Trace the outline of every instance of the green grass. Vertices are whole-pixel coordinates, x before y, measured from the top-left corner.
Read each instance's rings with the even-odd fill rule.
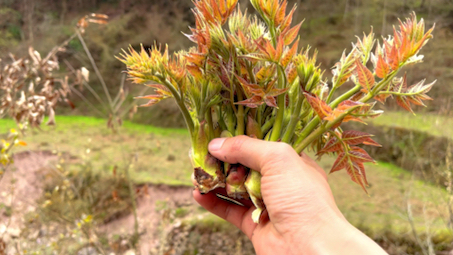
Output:
[[[431,223],[430,227],[436,233],[440,233],[446,230],[445,220],[448,214],[446,204],[448,193],[443,189],[416,179],[408,172],[391,164],[380,162],[376,165],[370,164],[366,165],[367,176],[371,186],[368,190],[369,196],[364,193],[359,186],[352,183],[345,171],[329,175],[329,182],[336,200],[341,210],[349,221],[354,225],[367,230],[371,235],[379,235],[387,231],[391,231],[400,235],[406,234],[411,230],[407,218],[407,203],[410,203],[413,211],[415,223],[419,232],[422,233],[426,230],[423,208],[425,207],[427,217]],[[327,159],[320,163],[324,169],[329,169],[333,160]]]
[[[375,125],[391,126],[402,127],[419,131],[422,131],[435,136],[453,138],[453,118],[434,114],[424,113],[416,113],[416,115],[411,114],[407,112],[399,112],[386,111],[383,115],[375,119],[370,120],[369,122]]]
[[[75,164],[83,164],[90,163],[96,171],[108,172],[116,165],[121,171],[132,164],[131,177],[135,183],[148,183],[176,185],[191,185],[190,177],[192,168],[188,156],[188,151],[190,147],[188,132],[184,129],[161,128],[125,122],[123,126],[116,134],[106,127],[106,120],[97,118],[77,116],[57,116],[57,127],[48,127],[43,125],[42,130],[28,130],[26,136],[22,138],[28,143],[28,147],[18,148],[20,150],[38,151],[43,150],[68,153]],[[16,128],[15,122],[9,120],[0,120],[0,133],[5,133],[11,128]]]
[[[72,155],[74,164],[92,163],[94,171],[103,171],[108,174],[114,165],[118,165],[120,171],[126,167],[132,159],[136,159],[130,172],[132,180],[136,183],[160,183],[172,185],[191,185],[190,177],[192,170],[187,154],[190,147],[189,135],[184,129],[165,129],[126,122],[120,131],[116,134],[106,128],[106,121],[101,119],[75,116],[67,117],[59,116],[57,120],[57,127],[43,127],[43,131],[29,131],[29,135],[23,138],[29,143],[25,150],[54,150]],[[368,235],[378,236],[386,231],[390,231],[399,235],[406,235],[410,237],[410,228],[406,215],[407,200],[411,203],[417,228],[420,232],[426,229],[423,213],[423,207],[427,208],[427,217],[432,221],[431,228],[434,232],[445,232],[446,227],[442,219],[446,219],[447,215],[446,201],[447,195],[445,190],[419,180],[415,180],[410,173],[393,165],[384,163],[377,165],[367,164],[367,175],[370,183],[369,196],[365,194],[360,187],[352,182],[346,172],[334,173],[328,177],[336,200],[345,217],[353,224],[367,230]],[[319,164],[326,170],[330,169],[335,159],[331,157],[324,157]],[[0,132],[6,132],[8,128],[14,127],[14,122],[7,120],[0,120]],[[391,113],[386,116],[399,116]],[[404,117],[397,117],[401,122]]]

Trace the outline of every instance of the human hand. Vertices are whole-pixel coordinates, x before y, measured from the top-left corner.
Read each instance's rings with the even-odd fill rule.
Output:
[[[211,212],[232,223],[244,232],[252,242],[257,254],[386,254],[379,246],[350,224],[340,212],[335,202],[324,172],[314,161],[304,154],[300,156],[286,143],[268,142],[243,136],[238,137],[214,139],[209,145],[209,150],[211,154],[221,160],[232,164],[239,163],[262,173],[261,190],[264,202],[266,206],[267,215],[263,215],[259,225],[252,222],[251,214],[254,209],[241,206],[227,202],[218,198],[212,193],[201,195],[197,189],[193,194],[197,202]]]

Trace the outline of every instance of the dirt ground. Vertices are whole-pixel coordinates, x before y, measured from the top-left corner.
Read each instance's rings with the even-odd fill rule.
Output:
[[[111,248],[108,254],[250,254],[254,254],[252,246],[243,234],[238,231],[230,232],[228,236],[198,227],[190,222],[201,220],[210,214],[201,210],[192,197],[192,187],[180,187],[160,185],[147,185],[140,188],[142,192],[137,199],[137,208],[136,212],[139,237],[136,248],[132,249],[126,238],[134,234],[135,218],[131,211],[115,218],[104,224],[96,226],[96,234],[106,236]],[[25,152],[14,154],[14,166],[8,170],[0,181],[0,204],[4,205],[0,212],[0,255],[7,254],[23,254],[26,246],[30,250],[33,245],[27,245],[26,242],[35,242],[42,246],[51,246],[62,235],[67,233],[58,226],[38,226],[30,231],[30,224],[27,224],[27,215],[40,209],[37,202],[43,195],[43,184],[48,173],[57,162],[58,156],[49,151],[40,152]],[[76,254],[99,254],[94,246],[87,245],[79,250]],[[6,248],[1,247],[6,243]]]
[[[43,151],[41,152],[23,152],[14,155],[14,165],[7,170],[0,182],[0,201],[5,207],[9,209],[0,214],[0,238],[9,243],[13,238],[17,238],[21,235],[21,230],[24,226],[24,214],[37,210],[36,200],[42,196],[42,185],[43,175],[41,171],[50,163],[55,161],[59,158],[49,151]]]

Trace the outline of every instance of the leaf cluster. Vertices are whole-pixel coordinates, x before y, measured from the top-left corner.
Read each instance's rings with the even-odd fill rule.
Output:
[[[237,0],[196,0],[193,11],[196,23],[187,37],[195,43],[195,47],[169,55],[168,50],[156,45],[149,51],[136,52],[132,47],[119,58],[127,65],[129,75],[134,82],[145,84],[155,89],[155,95],[139,97],[150,100],[143,106],[150,106],[164,99],[173,97],[181,110],[192,136],[194,148],[207,147],[208,141],[227,132],[231,135],[249,135],[260,139],[290,143],[298,153],[310,147],[315,149],[320,156],[325,153],[333,153],[339,156],[331,172],[346,169],[353,181],[364,187],[367,183],[363,163],[374,161],[358,144],[377,145],[368,135],[353,131],[342,131],[341,124],[350,121],[358,121],[379,116],[383,111],[373,110],[376,102],[385,103],[387,98],[394,97],[404,109],[412,111],[411,104],[422,105],[424,100],[430,99],[426,94],[435,83],[424,85],[424,81],[408,87],[405,78],[396,76],[404,66],[421,62],[422,58],[418,53],[431,37],[433,27],[426,32],[423,19],[418,21],[414,13],[396,28],[393,34],[379,41],[375,39],[373,31],[356,40],[350,52],[345,51],[332,70],[333,76],[331,83],[323,78],[323,73],[316,61],[317,51],[310,51],[310,46],[299,49],[299,31],[302,24],[292,25],[295,7],[287,11],[287,0],[250,0],[260,17],[250,15],[237,7]],[[203,149],[199,156],[196,149],[194,162],[203,165],[207,151]],[[335,92],[349,80],[354,85],[342,95]]]

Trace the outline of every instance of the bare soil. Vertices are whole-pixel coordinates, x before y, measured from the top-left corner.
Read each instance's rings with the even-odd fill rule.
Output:
[[[0,203],[6,208],[0,215],[0,238],[7,243],[12,239],[20,236],[21,230],[24,226],[24,218],[25,214],[35,211],[37,206],[36,202],[42,195],[42,184],[45,177],[41,170],[46,168],[50,163],[57,160],[58,156],[53,154],[49,151],[34,152],[30,151],[14,154],[14,165],[7,170],[0,182]]]
[[[225,235],[210,228],[212,226],[198,226],[192,222],[202,220],[209,215],[201,209],[192,198],[192,192],[193,188],[184,186],[148,185],[142,185],[139,189],[137,201],[136,218],[132,210],[123,213],[103,224],[95,227],[96,236],[103,236],[108,240],[109,254],[254,254],[252,245],[240,231],[234,229]],[[0,212],[0,244],[6,244],[6,248],[0,245],[0,254],[22,254],[21,248],[34,246],[23,243],[34,241],[42,246],[46,246],[45,241],[50,247],[65,231],[56,224],[50,224],[46,226],[34,225],[36,229],[29,229],[34,224],[29,224],[27,215],[35,213],[39,208],[37,201],[43,196],[45,180],[52,168],[57,162],[58,156],[48,151],[33,152],[29,151],[14,154],[14,165],[8,170],[0,181],[0,204],[4,205]],[[85,245],[76,254],[99,254],[94,245]],[[138,240],[134,250],[130,241],[135,232],[135,223],[137,223]]]

